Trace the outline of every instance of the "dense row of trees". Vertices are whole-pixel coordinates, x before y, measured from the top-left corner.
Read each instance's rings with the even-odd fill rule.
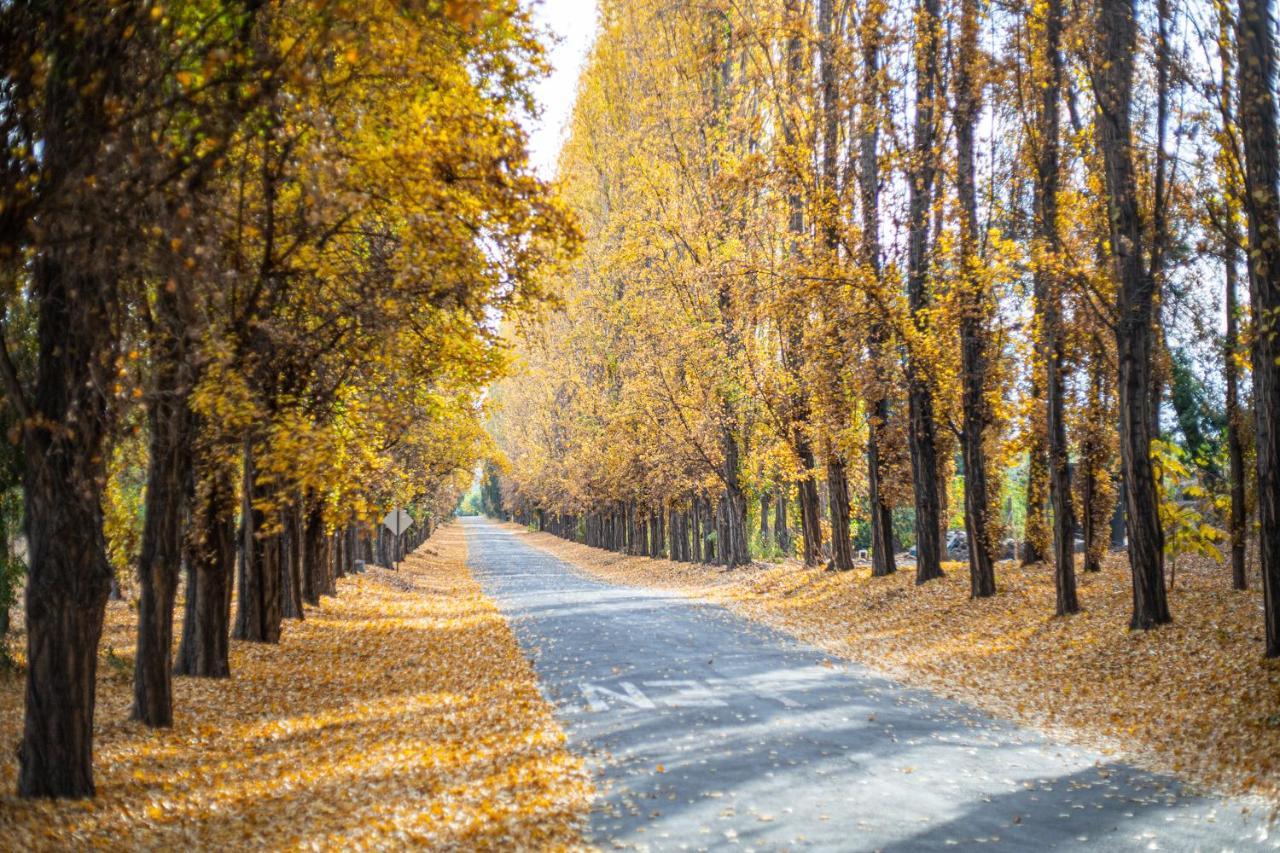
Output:
[[[418,524],[399,542],[378,541],[383,559],[421,539],[455,504],[484,448],[482,388],[504,370],[508,359],[492,328],[496,316],[530,310],[543,300],[542,271],[570,251],[576,239],[571,219],[528,168],[519,117],[532,108],[527,83],[543,71],[541,46],[516,0],[402,3],[362,0],[189,2],[16,0],[0,7],[0,266],[4,415],[15,458],[5,458],[3,494],[20,494],[26,542],[26,707],[18,790],[29,797],[92,794],[92,732],[98,643],[112,587],[136,596],[138,615],[134,717],[154,727],[173,721],[171,674],[228,677],[228,637],[275,643],[287,618],[300,618],[358,558],[376,558],[370,533],[388,507],[410,505]],[[185,565],[185,613],[176,661],[172,652],[179,567]]]
[[[895,571],[894,543],[914,547],[916,581],[939,577],[948,544],[964,546],[975,598],[996,592],[998,556],[1053,564],[1059,615],[1079,610],[1075,568],[1096,572],[1113,537],[1126,541],[1133,582],[1132,628],[1168,623],[1165,558],[1187,550],[1229,554],[1235,587],[1248,586],[1247,544],[1254,543],[1266,602],[1266,654],[1280,655],[1280,568],[1277,322],[1280,276],[1273,18],[1268,0],[1183,4],[1173,0],[1061,0],[991,5],[972,0],[752,0],[737,2],[607,1],[560,164],[565,195],[585,224],[586,251],[563,279],[567,312],[520,336],[527,372],[496,389],[504,407],[491,426],[511,462],[504,495],[509,512],[592,544],[734,566],[776,550],[843,571],[867,547],[875,576]]]

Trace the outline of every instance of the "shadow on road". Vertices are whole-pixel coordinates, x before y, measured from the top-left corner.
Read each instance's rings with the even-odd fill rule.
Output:
[[[556,557],[527,545],[508,530],[479,519],[466,519],[471,567],[508,616],[577,749],[594,759],[603,790],[591,823],[596,842],[677,850],[727,846],[898,851],[1003,846],[1009,849],[1200,850],[1274,848],[1257,815],[1240,813],[1244,804],[1193,795],[1172,779],[1153,775],[989,717],[971,708],[902,685],[851,664],[833,664],[825,654],[715,607],[663,592],[608,584],[581,574]]]

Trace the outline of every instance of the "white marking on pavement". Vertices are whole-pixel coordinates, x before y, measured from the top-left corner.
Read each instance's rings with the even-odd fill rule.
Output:
[[[624,702],[640,709],[654,710],[657,706],[647,697],[633,683],[624,681],[618,684],[626,692],[620,693],[605,687],[587,682],[581,682],[580,687],[587,700],[590,711],[604,711],[609,709],[608,699]]]
[[[645,687],[676,688],[678,692],[674,695],[659,700],[670,707],[720,707],[727,706],[726,702],[714,696],[709,688],[694,679],[686,680],[658,680],[641,682]]]

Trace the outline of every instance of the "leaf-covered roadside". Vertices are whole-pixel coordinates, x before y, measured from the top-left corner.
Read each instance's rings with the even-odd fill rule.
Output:
[[[608,581],[666,588],[710,600],[834,653],[1004,717],[1033,725],[1156,770],[1166,771],[1229,793],[1252,793],[1280,805],[1280,665],[1257,654],[1264,621],[1256,595],[1228,592],[1222,568],[1211,561],[1181,565],[1170,596],[1175,622],[1150,633],[1125,630],[1132,594],[1123,555],[1112,555],[1101,572],[1080,575],[1080,593],[1085,611],[1067,618],[1053,618],[1054,578],[1051,566],[1000,564],[998,594],[987,600],[970,600],[964,564],[949,564],[944,578],[918,588],[910,571],[873,579],[867,566],[843,574],[803,568],[797,561],[725,572],[719,567],[626,556],[569,542],[546,533],[525,533],[529,541]]]
[[[13,749],[0,749],[0,846],[16,849],[116,848],[299,849],[415,847],[446,848],[567,848],[579,846],[579,825],[593,790],[580,760],[571,755],[509,628],[466,569],[464,533],[452,525],[442,529],[395,573],[378,568],[339,581],[340,592],[287,631],[279,646],[233,642],[231,680],[176,679],[177,716],[172,730],[151,730],[127,721],[130,698],[133,614],[125,603],[110,604],[102,646],[95,736],[98,797],[87,801],[23,801],[13,794],[17,768]],[[16,744],[22,722],[22,680],[11,676],[0,682],[0,743]]]

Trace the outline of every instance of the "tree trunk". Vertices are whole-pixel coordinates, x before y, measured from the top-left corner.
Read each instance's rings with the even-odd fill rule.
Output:
[[[683,562],[695,562],[694,549],[693,529],[689,509],[681,510],[679,518],[681,558]]]
[[[1126,494],[1129,555],[1133,579],[1132,629],[1147,629],[1170,621],[1163,570],[1163,533],[1159,520],[1155,478],[1150,456],[1152,417],[1150,409],[1153,341],[1153,310],[1156,282],[1149,269],[1144,268],[1143,247],[1144,227],[1137,197],[1130,116],[1137,28],[1133,0],[1100,0],[1097,28],[1103,66],[1095,72],[1098,109],[1096,132],[1105,167],[1112,245],[1117,274],[1116,337],[1119,368],[1120,444]]]
[[[938,487],[935,430],[931,392],[924,380],[913,378],[910,382],[909,409],[914,502],[916,513],[915,527],[916,537],[916,583],[920,584],[942,576],[940,523],[941,513]]]
[[[859,122],[859,196],[862,218],[861,250],[863,263],[871,273],[877,284],[881,284],[879,190],[880,178],[878,152],[881,77],[879,63],[883,10],[881,4],[869,4],[863,18],[862,41],[863,72]],[[868,356],[871,367],[873,392],[868,404],[867,458],[872,559],[872,576],[886,576],[896,571],[892,538],[892,513],[883,496],[880,450],[884,429],[889,417],[889,403],[885,389],[887,381],[882,360],[887,332],[874,313],[869,334]]]
[[[1240,351],[1238,324],[1238,267],[1242,238],[1235,212],[1242,207],[1242,191],[1233,169],[1227,169],[1223,181],[1223,196],[1226,201],[1219,214],[1222,222],[1223,256],[1225,279],[1225,327],[1224,346],[1225,404],[1229,489],[1228,537],[1230,542],[1233,587],[1238,590],[1248,589],[1246,561],[1247,520],[1244,449],[1240,429],[1243,423],[1239,397],[1239,372],[1237,361]],[[1235,142],[1237,125],[1234,109],[1233,82],[1234,58],[1232,54],[1233,41],[1231,8],[1226,4],[1218,4],[1217,9],[1219,28],[1218,51],[1220,62],[1220,87],[1219,100],[1222,125],[1223,146],[1228,148],[1227,162],[1239,162],[1240,152]]]
[[[336,587],[336,580],[345,576],[347,572],[347,566],[349,560],[345,527],[334,531],[330,546],[333,552],[332,574],[334,586]]]
[[[175,664],[175,672],[179,675],[220,678],[229,676],[230,583],[236,558],[235,496],[231,470],[217,458],[216,452],[209,449],[203,437],[195,442],[195,484],[191,504],[191,527],[187,535],[186,598],[182,635]]]
[[[771,494],[767,491],[763,491],[760,496],[759,501],[759,530],[760,542],[762,547],[767,547],[770,540],[769,535],[769,515],[771,500]]]
[[[1047,442],[1045,434],[1045,425],[1038,412],[1031,418],[1028,454],[1028,477],[1026,487],[1026,508],[1023,541],[1021,552],[1021,564],[1027,566],[1042,562],[1045,558],[1048,541],[1050,537],[1047,518],[1048,484]],[[1038,401],[1044,394],[1038,374],[1031,381],[1031,401]],[[1038,355],[1037,362],[1043,361],[1043,355]],[[1037,343],[1037,349],[1043,348]]]
[[[283,529],[279,537],[281,541],[282,573],[282,614],[285,618],[304,619],[303,602],[303,543],[301,513],[300,506],[295,501],[283,510]]]
[[[845,109],[840,99],[837,59],[838,40],[836,15],[833,0],[820,0],[818,7],[821,103],[822,107],[821,152],[821,193],[816,217],[821,224],[823,260],[835,271],[839,264],[839,238],[842,222],[839,188],[838,149],[841,117]],[[839,572],[853,569],[852,543],[850,536],[850,512],[846,466],[844,458],[828,439],[825,444],[828,519],[831,527],[831,567]],[[842,322],[832,325],[830,346],[824,348],[819,357],[823,375],[821,381],[829,386],[825,393],[830,399],[838,400],[842,392],[845,354],[850,348]],[[819,309],[825,321],[826,306]]]
[[[280,584],[281,574],[278,543],[275,536],[267,533],[268,520],[260,502],[271,499],[270,488],[256,469],[251,439],[246,439],[244,445],[243,501],[242,508],[243,556],[240,562],[240,589],[234,634],[235,639],[272,643],[279,642],[282,621]]]
[[[985,401],[987,360],[986,347],[988,302],[979,269],[974,134],[980,108],[981,91],[978,44],[979,30],[977,0],[963,0],[961,12],[959,56],[955,118],[957,142],[957,180],[960,215],[959,262],[964,301],[960,322],[963,420],[962,449],[964,464],[964,504],[970,566],[971,598],[994,596],[996,589],[992,551],[987,519],[989,500],[985,447],[986,429],[989,418]]]
[[[1092,512],[1093,503],[1098,500],[1098,473],[1095,466],[1086,459],[1084,465],[1082,488],[1083,519],[1082,532],[1085,545],[1085,558],[1084,569],[1086,573],[1101,571],[1101,564],[1095,552],[1095,546],[1100,534]]]
[[[728,567],[747,566],[751,562],[747,534],[747,501],[741,485],[739,472],[740,462],[739,444],[735,436],[726,428],[722,434],[722,448],[724,457],[725,505],[725,536],[718,544],[723,564]]]
[[[783,319],[785,342],[784,363],[795,384],[790,400],[791,436],[793,449],[800,467],[799,500],[800,506],[803,560],[806,567],[819,565],[821,558],[820,504],[814,472],[815,460],[809,436],[810,407],[802,371],[803,360],[803,322],[808,310],[802,308],[788,312]],[[785,23],[793,29],[787,36],[785,47],[786,71],[786,92],[789,103],[797,103],[802,87],[806,85],[803,50],[804,14],[799,0],[785,0]],[[801,241],[806,235],[804,211],[800,177],[792,175],[787,188],[789,251],[793,258],[799,259]],[[786,145],[796,145],[799,140],[794,121],[785,115],[781,124]]]
[[[649,518],[641,516],[634,528],[636,539],[634,545],[633,552],[639,556],[650,556]]]
[[[346,576],[347,554],[345,528],[338,528],[331,536],[330,548],[332,555],[332,575],[335,588],[337,579]]]
[[[892,510],[884,498],[882,488],[882,473],[879,456],[879,441],[874,434],[881,429],[888,412],[888,401],[882,398],[876,401],[878,412],[869,428],[868,445],[869,504],[873,577],[885,577],[896,572],[892,522]]]
[[[1065,425],[1062,339],[1059,319],[1056,308],[1051,308],[1045,319],[1046,328],[1053,329],[1046,347],[1048,359],[1047,387],[1048,391],[1047,407],[1051,496],[1054,513],[1054,548],[1056,603],[1056,614],[1060,616],[1079,612],[1074,559],[1075,521]],[[1050,0],[1051,6],[1057,0]]]
[[[1277,138],[1277,110],[1273,88],[1277,72],[1273,31],[1274,10],[1270,0],[1240,0],[1237,39],[1241,129],[1245,152],[1245,205],[1248,216],[1249,276],[1253,320],[1256,325],[1252,349],[1260,562],[1264,597],[1267,657],[1280,656],[1280,327],[1280,199],[1277,195],[1280,178],[1280,142]]]
[[[680,521],[681,549],[684,562],[697,562],[695,551],[696,546],[693,521],[689,509],[681,510]]]
[[[988,524],[989,494],[984,446],[986,417],[983,399],[985,364],[984,345],[981,341],[981,332],[974,328],[976,324],[965,322],[962,334],[962,359],[965,363],[963,385],[964,430],[963,439],[965,517],[970,569],[971,598],[991,597],[996,591],[992,544]]]
[[[101,391],[114,382],[114,318],[117,306],[111,301],[111,288],[88,276],[77,275],[51,256],[38,257],[33,268],[32,297],[38,311],[36,380],[30,422],[23,433],[28,578],[26,592],[27,654],[24,727],[19,753],[18,793],[26,797],[85,797],[93,795],[92,738],[98,645],[112,576],[102,531],[101,486],[104,476],[103,447],[108,425],[107,402]]]
[[[635,555],[639,553],[637,538],[635,510],[634,503],[628,501],[625,505],[625,553],[628,555]]]
[[[813,453],[807,437],[797,429],[795,437],[795,445],[802,471],[802,478],[799,485],[802,543],[802,554],[805,566],[810,567],[819,565],[821,560],[821,538],[819,496],[813,471],[815,464]]]
[[[679,537],[678,520],[678,511],[673,507],[668,507],[668,522],[667,527],[669,539],[668,545],[669,551],[669,556],[671,560],[677,562],[681,560],[678,538]]]
[[[172,678],[173,614],[178,575],[183,553],[183,526],[193,449],[191,443],[192,418],[186,402],[190,385],[176,295],[161,287],[155,311],[162,331],[153,352],[156,361],[153,394],[149,407],[150,455],[139,568],[140,591],[132,718],[152,727],[172,726]]]
[[[684,562],[686,558],[684,547],[683,512],[672,506],[669,511],[669,521],[668,526],[670,541],[670,552],[672,561]]]
[[[1117,478],[1117,485],[1118,497],[1110,521],[1110,537],[1112,548],[1118,548],[1127,547],[1127,529],[1126,520],[1127,496],[1123,476],[1123,470],[1121,470]]]
[[[327,552],[328,538],[325,533],[323,504],[314,498],[308,501],[305,518],[303,571],[304,585],[303,590],[305,603],[315,606],[319,606],[321,594],[331,595],[330,563]]]
[[[1101,560],[1107,549],[1110,537],[1109,524],[1115,510],[1114,503],[1103,496],[1110,494],[1110,489],[1104,487],[1104,479],[1112,476],[1104,461],[1109,457],[1104,430],[1109,429],[1109,423],[1083,423],[1079,440],[1082,474],[1081,499],[1085,548],[1084,572],[1097,572],[1101,570]],[[1089,360],[1088,381],[1088,403],[1091,419],[1097,419],[1105,410],[1105,354],[1100,341],[1095,339]]]
[[[787,509],[790,498],[790,487],[784,484],[779,486],[774,506],[774,536],[779,549],[784,556],[792,556],[792,541],[787,516]]]
[[[928,281],[930,273],[929,250],[930,215],[936,171],[936,99],[939,74],[939,0],[918,0],[916,8],[915,62],[916,76],[914,124],[908,207],[908,256],[907,283],[909,307],[918,332],[925,334],[926,313],[930,300]],[[908,355],[909,436],[916,515],[917,557],[916,583],[921,583],[942,576],[938,468],[932,390],[927,379],[931,366],[921,363],[921,353],[913,352]]]
[[[1062,309],[1057,257],[1059,238],[1057,225],[1059,170],[1060,95],[1063,83],[1063,60],[1061,50],[1062,0],[1048,0],[1044,14],[1044,55],[1048,78],[1040,87],[1040,139],[1036,166],[1037,182],[1035,227],[1041,255],[1036,268],[1035,294],[1041,299],[1042,352],[1045,364],[1047,456],[1054,521],[1053,541],[1056,597],[1056,614],[1060,616],[1078,612],[1079,608],[1074,562],[1075,522],[1065,424],[1064,389],[1064,337],[1061,318]]]
[[[710,498],[704,494],[700,499],[700,511],[702,515],[701,523],[704,537],[703,550],[703,559],[705,564],[714,564],[719,560],[722,544],[718,539],[714,517],[714,511]]]
[[[718,500],[714,503],[712,509],[716,533],[717,551],[717,562],[722,565],[727,565],[727,554],[729,550],[730,538],[727,497],[722,494]]]
[[[851,512],[845,463],[838,453],[833,451],[829,453],[827,464],[827,478],[830,495],[829,507],[832,530],[832,567],[839,571],[845,571],[853,568],[853,551],[850,533],[850,520]]]
[[[1224,346],[1225,350],[1227,445],[1228,450],[1230,507],[1228,520],[1233,588],[1243,591],[1249,587],[1246,563],[1247,518],[1244,449],[1240,428],[1243,416],[1239,401],[1239,375],[1236,358],[1239,348],[1237,313],[1236,248],[1239,236],[1229,239],[1226,261],[1226,332]]]

